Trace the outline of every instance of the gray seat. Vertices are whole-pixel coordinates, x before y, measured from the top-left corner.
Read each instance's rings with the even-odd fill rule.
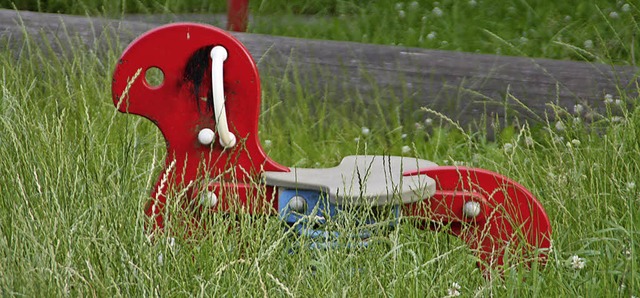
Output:
[[[437,165],[432,162],[415,158],[395,156],[374,156],[356,155],[344,157],[337,167],[319,169],[309,168],[291,168],[291,172],[265,172],[264,177],[268,185],[293,189],[318,191],[328,194],[330,202],[339,205],[363,205],[376,206],[392,204],[408,203],[421,200],[432,196],[435,192],[436,183],[433,179],[425,175],[403,176],[403,172]]]

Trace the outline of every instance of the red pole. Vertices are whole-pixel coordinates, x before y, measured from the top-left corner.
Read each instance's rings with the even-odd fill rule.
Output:
[[[234,31],[242,32],[246,31],[248,19],[249,0],[228,0],[228,17],[227,30]]]

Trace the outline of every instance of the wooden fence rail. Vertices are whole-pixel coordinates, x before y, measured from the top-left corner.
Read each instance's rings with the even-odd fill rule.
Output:
[[[415,105],[430,107],[464,123],[477,119],[482,115],[505,117],[504,113],[512,108],[521,116],[534,119],[550,110],[549,103],[554,103],[569,109],[578,103],[596,111],[604,111],[604,94],[616,96],[621,92],[637,93],[638,68],[630,66],[615,66],[582,62],[512,57],[344,42],[292,38],[242,33],[232,33],[244,43],[257,61],[263,78],[281,77],[285,72],[295,71],[308,88],[328,88],[334,90],[335,100],[340,101],[347,96],[359,96],[365,101],[378,95],[380,90],[390,98],[410,102]],[[0,46],[19,55],[26,35],[37,41],[50,40],[55,52],[62,55],[73,47],[72,39],[78,39],[89,48],[98,51],[110,46],[120,50],[138,35],[160,24],[153,21],[147,22],[120,20],[6,10],[0,10]],[[189,16],[180,16],[180,20],[189,21]]]

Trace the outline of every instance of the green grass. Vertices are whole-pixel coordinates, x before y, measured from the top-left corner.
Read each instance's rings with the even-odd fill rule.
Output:
[[[580,60],[619,64],[636,64],[636,55],[632,54],[638,47],[637,31],[640,14],[640,6],[632,1],[608,1],[604,0],[574,3],[569,1],[521,0],[509,0],[494,4],[484,0],[404,1],[340,1],[334,0],[296,1],[263,1],[250,1],[250,14],[255,17],[249,27],[248,32],[309,38],[339,40],[495,54]],[[0,7],[52,12],[60,12],[118,17],[125,13],[226,13],[226,1],[121,0],[117,1],[89,0],[22,1],[0,0]]]
[[[220,12],[226,10],[226,1],[177,0],[166,0],[162,1],[154,0],[123,0],[113,1],[91,0],[81,0],[77,1],[67,0],[22,0],[18,1],[10,0],[0,0],[0,7],[9,8],[16,8],[20,10],[27,10],[45,12],[75,14],[105,14],[109,16],[117,16],[123,13],[159,13],[182,12]]]
[[[443,297],[456,281],[463,296],[550,297],[640,297],[639,258],[640,244],[640,107],[636,94],[612,94],[621,104],[610,103],[606,112],[589,122],[584,112],[557,110],[557,122],[501,127],[495,136],[485,131],[462,131],[428,112],[406,113],[404,105],[386,102],[384,93],[374,100],[377,105],[367,105],[354,96],[331,106],[331,85],[323,92],[305,90],[296,77],[265,77],[260,136],[270,156],[284,165],[314,167],[335,165],[343,156],[357,153],[402,155],[404,145],[412,148],[409,154],[444,164],[465,164],[497,171],[523,184],[539,198],[549,215],[554,231],[554,249],[545,268],[507,270],[504,279],[485,280],[474,266],[475,258],[461,241],[442,233],[422,232],[405,223],[389,235],[379,235],[370,249],[288,252],[295,245],[277,218],[212,215],[210,227],[197,238],[171,233],[148,239],[142,207],[163,163],[165,142],[155,127],[143,118],[117,113],[110,100],[111,73],[124,44],[99,57],[79,44],[70,57],[56,59],[30,43],[17,59],[8,45],[0,44],[0,207],[0,293],[4,296],[247,296],[358,296]],[[443,18],[428,17],[423,26],[420,14],[408,10],[412,3],[404,3],[405,18],[398,18],[395,3],[375,3],[360,6],[343,1],[305,7],[266,2],[254,3],[253,12],[262,15],[280,13],[315,13],[321,24],[288,28],[273,25],[270,33],[474,51],[566,59],[584,59],[608,63],[633,64],[637,55],[638,7],[622,12],[622,3],[558,4],[513,1],[498,7],[480,1],[472,8],[465,2],[442,1]],[[587,260],[585,269],[573,270],[568,260],[575,255]],[[438,39],[419,42],[421,33],[437,32]],[[420,12],[432,11],[433,3],[419,3]],[[523,13],[508,18],[511,5]],[[617,20],[608,15],[613,9],[620,13]],[[527,42],[519,43],[522,32],[527,32]],[[583,47],[586,39],[592,40],[593,48]],[[388,18],[387,27],[375,25]],[[251,31],[261,32],[257,23]],[[362,127],[371,129],[365,136]],[[562,25],[566,15],[572,18]]]
[[[575,3],[538,0],[526,1],[503,1],[498,6],[485,1],[445,1],[436,2],[430,1],[382,1],[359,4],[344,1],[336,7],[338,17],[330,15],[316,25],[293,29],[291,25],[270,29],[271,18],[261,21],[259,17],[249,31],[269,34],[288,35],[309,38],[331,39],[470,52],[522,56],[585,60],[628,64],[634,44],[638,42],[633,38],[638,18],[638,6],[620,1],[616,4],[605,1]],[[263,1],[261,6],[255,9],[255,16],[276,14],[270,1]]]

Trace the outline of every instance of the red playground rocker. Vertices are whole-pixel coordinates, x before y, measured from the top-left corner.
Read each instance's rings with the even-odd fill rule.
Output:
[[[449,232],[463,239],[478,256],[480,266],[487,274],[489,268],[502,268],[506,255],[528,260],[544,261],[545,253],[551,246],[551,227],[546,213],[533,195],[521,185],[503,176],[486,170],[454,166],[439,166],[429,161],[406,157],[386,156],[346,156],[337,167],[322,169],[289,168],[278,164],[265,155],[258,140],[258,119],[261,99],[260,82],[256,65],[245,47],[231,35],[215,27],[188,23],[178,23],[160,27],[144,34],[130,44],[121,57],[115,69],[112,86],[113,101],[119,111],[146,117],[158,126],[167,141],[167,153],[165,167],[152,191],[146,214],[152,218],[153,225],[150,229],[163,229],[165,205],[170,194],[182,193],[186,198],[183,208],[221,212],[232,212],[242,209],[254,214],[277,214],[299,234],[320,239],[331,239],[332,232],[323,229],[323,225],[342,212],[365,209],[388,209],[391,216],[411,218],[418,228],[436,228],[445,224]],[[144,75],[151,67],[161,70],[164,76],[162,82],[154,86]],[[364,229],[356,235],[365,246],[368,235]],[[376,222],[374,217],[361,220],[362,225]]]

